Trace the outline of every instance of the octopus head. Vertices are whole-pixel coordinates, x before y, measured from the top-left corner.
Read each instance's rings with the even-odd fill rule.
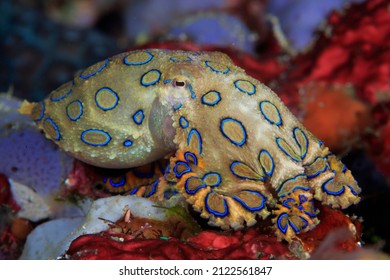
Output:
[[[149,119],[149,125],[151,134],[156,143],[169,149],[175,149],[174,138],[175,138],[176,130],[174,126],[175,116],[185,114],[186,111],[194,109],[192,104],[196,103],[192,100],[196,98],[193,86],[197,81],[201,80],[201,68],[197,64],[189,63],[178,63],[172,66],[172,65],[163,72],[164,77],[163,84],[159,89],[157,93],[157,97],[153,102]]]

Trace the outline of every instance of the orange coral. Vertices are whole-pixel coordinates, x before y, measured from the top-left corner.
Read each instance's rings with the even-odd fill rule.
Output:
[[[304,95],[301,102],[301,108],[303,112],[303,123],[313,134],[324,142],[333,152],[338,153],[345,151],[345,149],[358,141],[361,134],[368,123],[368,109],[367,105],[349,95],[347,87],[336,87],[321,83],[309,83],[302,89]]]

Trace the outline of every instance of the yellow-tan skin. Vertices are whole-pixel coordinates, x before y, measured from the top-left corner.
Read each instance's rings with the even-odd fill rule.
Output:
[[[319,222],[316,217],[317,211],[313,204],[314,199],[335,208],[345,208],[358,202],[360,189],[349,171],[329,150],[296,119],[274,92],[233,64],[229,57],[220,52],[193,52],[150,49],[123,53],[96,64],[83,71],[70,82],[53,91],[42,103],[23,102],[20,111],[31,116],[40,128],[65,151],[78,159],[90,164],[107,168],[130,168],[144,165],[172,154],[168,171],[154,186],[153,197],[160,199],[167,186],[174,186],[210,224],[226,229],[254,225],[258,215],[265,219],[272,213],[277,235],[289,241],[299,232],[311,229]]]

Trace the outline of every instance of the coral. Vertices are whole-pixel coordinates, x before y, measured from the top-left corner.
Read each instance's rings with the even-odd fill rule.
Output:
[[[76,218],[64,218],[54,219],[39,225],[34,229],[28,237],[20,259],[56,259],[63,255],[73,240],[85,234],[98,235],[102,232],[106,232],[109,235],[115,236],[119,234],[127,239],[144,238],[154,239],[159,238],[163,239],[171,236],[181,239],[185,239],[197,233],[200,229],[190,216],[182,209],[178,207],[172,208],[168,208],[156,207],[151,201],[144,198],[127,196],[113,196],[94,200],[91,204],[87,202],[88,207],[86,217],[80,216]]]
[[[65,255],[65,259],[300,259],[310,257],[302,247],[292,249],[287,243],[279,242],[270,229],[270,226],[266,227],[262,225],[235,232],[220,232],[205,230],[194,236],[182,241],[174,237],[150,239],[136,238],[122,234],[112,234],[105,232],[80,236],[72,242]],[[327,234],[342,227],[354,227],[350,219],[340,212],[322,206],[320,210],[324,212],[324,223],[320,223],[313,231],[302,235],[302,240],[305,247],[309,252],[313,251],[324,239]],[[339,248],[353,253],[358,247],[357,241],[360,231],[356,230],[338,244]],[[359,229],[358,224],[355,228]],[[332,258],[331,254],[328,259]]]
[[[336,9],[342,10],[347,4],[351,3],[364,2],[364,0],[335,0],[323,1],[301,0],[296,1],[282,0],[275,0],[267,2],[267,12],[274,15],[279,19],[281,27],[286,34],[287,39],[290,41],[293,48],[303,51],[309,48],[310,43],[314,42],[316,36],[315,31],[319,29],[322,21],[327,17],[329,13]]]
[[[16,212],[20,210],[20,206],[17,204],[12,195],[10,185],[8,179],[4,174],[0,173],[0,207],[4,207],[5,206],[9,207],[12,211]]]
[[[301,100],[301,117],[305,126],[315,135],[325,143],[331,150],[337,154],[343,153],[361,141],[366,129],[370,124],[369,117],[370,112],[367,104],[351,96],[348,87],[327,85],[323,83],[311,83],[301,88],[302,95]],[[326,118],[323,116],[330,116],[332,117]]]
[[[321,81],[336,85],[352,84],[359,99],[375,103],[387,96],[390,89],[388,77],[390,76],[390,37],[390,15],[387,1],[379,0],[371,0],[358,5],[352,5],[344,11],[335,11],[328,17],[328,26],[309,51],[294,58],[292,62],[293,67],[284,78],[292,84],[285,84],[286,91],[292,94],[305,84],[312,81]]]

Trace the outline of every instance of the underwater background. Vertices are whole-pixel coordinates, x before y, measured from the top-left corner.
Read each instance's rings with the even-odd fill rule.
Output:
[[[355,222],[359,238],[352,240],[366,250],[356,252],[349,242],[340,247],[340,239],[349,239],[345,233],[326,239],[324,232],[316,231],[322,242],[306,245],[317,250],[310,256],[314,258],[388,258],[390,251],[390,122],[390,2],[385,0],[333,0],[329,1],[311,0],[217,0],[213,1],[157,0],[71,0],[67,1],[1,0],[0,7],[0,259],[15,259],[20,257],[27,237],[34,228],[49,220],[83,214],[87,210],[68,205],[57,206],[56,201],[80,201],[85,197],[105,197],[97,183],[101,170],[74,161],[45,139],[29,120],[17,112],[21,100],[40,101],[61,85],[71,80],[76,73],[97,62],[124,51],[147,48],[158,48],[192,50],[217,50],[227,53],[233,61],[249,74],[274,90],[288,107],[309,130],[326,144],[350,169],[362,190],[360,203],[343,211]],[[252,258],[307,258],[298,249],[280,245],[273,239],[259,240],[255,232],[235,233],[229,236],[206,232],[193,237],[189,232],[202,232],[197,223],[183,221],[173,214],[169,223],[179,222],[183,224],[179,236],[176,229],[170,232],[163,227],[161,236],[174,236],[180,240],[190,240],[199,247],[221,249],[215,255],[199,254],[196,258],[243,258],[251,253],[239,254],[245,244],[262,244]],[[133,255],[129,253],[134,245],[128,244],[121,249],[123,258],[142,258],[159,251],[159,258],[171,258],[170,246],[182,246],[183,254],[173,258],[186,258],[195,253],[176,240],[170,245],[160,238],[153,243],[144,243],[145,247],[155,246],[155,252]],[[69,258],[77,258],[77,252],[86,248],[98,240],[102,251],[101,258],[113,258],[103,247],[115,246],[102,236],[91,236],[89,240],[81,240],[68,252]],[[34,205],[26,204],[31,197]],[[215,239],[221,241],[217,244],[210,241]],[[150,233],[149,240],[156,236]],[[349,251],[344,256],[340,251]],[[330,246],[335,250],[324,250]]]

